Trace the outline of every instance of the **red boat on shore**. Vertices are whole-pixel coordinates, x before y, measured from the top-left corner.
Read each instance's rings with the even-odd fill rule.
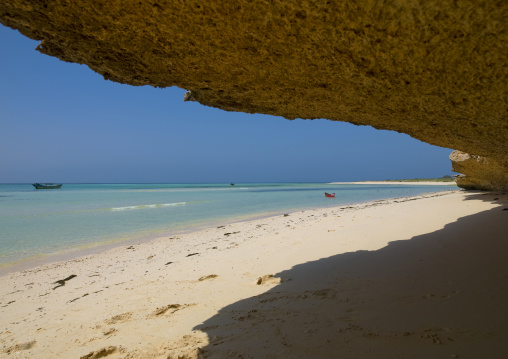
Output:
[[[334,198],[335,197],[335,193],[329,194],[331,193],[326,193],[325,191],[325,197]]]

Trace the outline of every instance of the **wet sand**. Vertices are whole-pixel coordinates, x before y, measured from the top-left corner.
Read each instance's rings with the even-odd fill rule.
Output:
[[[136,245],[123,246],[101,253],[0,276],[0,357],[33,358],[321,358],[499,358],[508,357],[505,339],[508,335],[508,240],[508,196],[504,194],[454,191],[413,197],[377,201],[356,205],[312,210],[222,226]]]

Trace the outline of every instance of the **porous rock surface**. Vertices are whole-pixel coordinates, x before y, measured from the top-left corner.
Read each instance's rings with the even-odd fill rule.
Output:
[[[452,162],[452,170],[463,174],[455,177],[457,185],[463,188],[468,189],[497,190],[508,191],[508,171],[504,165],[494,160],[480,156],[472,155],[459,151],[453,151],[450,155],[450,159]]]
[[[109,80],[132,85],[177,86],[189,90],[187,98],[221,109],[308,119],[323,118],[402,132],[425,142],[481,156],[492,169],[485,174],[471,169],[483,185],[471,187],[496,189],[507,188],[506,175],[508,168],[507,70],[506,28],[508,2],[491,0],[410,0],[406,1],[350,0],[341,1],[209,0],[107,0],[85,1],[57,0],[1,0],[0,5],[0,22],[33,39],[42,40],[37,50],[65,61],[85,64]],[[462,161],[460,166],[453,167],[467,174],[470,161]]]

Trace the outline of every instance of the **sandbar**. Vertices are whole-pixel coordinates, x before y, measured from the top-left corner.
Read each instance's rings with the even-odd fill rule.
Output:
[[[455,182],[433,181],[398,181],[395,180],[391,181],[371,181],[337,182],[332,182],[329,184],[345,184],[366,185],[439,185],[452,186],[452,188],[457,186]]]

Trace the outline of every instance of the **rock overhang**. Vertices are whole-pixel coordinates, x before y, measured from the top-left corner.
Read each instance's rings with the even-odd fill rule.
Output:
[[[19,31],[30,38],[41,41],[37,51],[71,62],[85,64],[109,80],[132,85],[149,85],[159,87],[177,86],[191,91],[192,99],[206,105],[228,110],[308,119],[323,118],[401,132],[434,145],[456,149],[488,160],[482,164],[495,164],[495,170],[480,171],[463,163],[453,165],[467,175],[470,169],[477,176],[490,176],[477,182],[476,189],[487,180],[489,189],[508,189],[508,183],[497,183],[508,171],[507,65],[508,61],[506,26],[508,3],[501,1],[368,1],[206,1],[189,0],[97,1],[89,2],[25,0],[4,0],[0,5],[0,22]]]

